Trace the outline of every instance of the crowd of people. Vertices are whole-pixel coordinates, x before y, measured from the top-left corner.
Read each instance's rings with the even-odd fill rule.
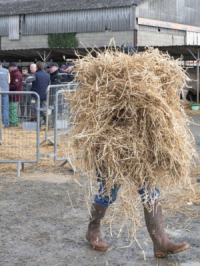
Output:
[[[60,67],[56,62],[52,62],[47,65],[39,60],[36,64],[34,63],[30,64],[30,68],[26,67],[22,67],[21,73],[16,63],[13,62],[9,63],[8,69],[3,67],[0,61],[0,89],[2,92],[6,92],[10,91],[14,92],[27,91],[32,91],[37,93],[40,97],[40,106],[43,110],[46,108],[46,93],[48,85],[58,85],[67,83],[73,81],[74,77],[74,65],[72,61],[67,62]],[[1,94],[2,116],[2,121],[5,128],[14,127],[19,125],[18,105],[20,104],[20,116],[25,116],[25,108],[26,110],[26,116],[31,116],[31,121],[36,121],[36,103],[31,99],[34,98],[34,94],[25,95],[15,94],[10,95],[6,94]],[[46,112],[44,111],[41,114],[45,120],[46,117]]]

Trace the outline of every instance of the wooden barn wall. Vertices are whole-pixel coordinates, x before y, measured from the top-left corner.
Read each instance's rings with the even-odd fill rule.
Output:
[[[19,40],[19,16],[17,15],[15,16],[9,16],[9,40]]]
[[[126,30],[130,30],[130,16],[131,8],[127,7],[122,8],[103,9],[95,10],[76,11],[64,12],[59,12],[40,14],[29,14],[24,16],[23,20],[23,28],[22,33],[23,35],[42,34],[54,33],[75,32],[79,33],[84,32],[96,32],[105,31],[106,29],[114,31]]]
[[[0,17],[0,36],[8,36],[9,32],[9,16],[2,16],[4,17]]]
[[[169,1],[163,0],[150,0],[143,3],[138,6],[138,11],[137,16],[142,18],[146,18],[156,20],[166,21],[170,22],[183,24],[195,26],[200,26],[200,7],[199,0],[167,0]]]

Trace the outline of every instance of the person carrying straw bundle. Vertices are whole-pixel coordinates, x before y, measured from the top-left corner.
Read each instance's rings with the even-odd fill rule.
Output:
[[[149,50],[142,53],[137,53],[134,47],[122,45],[121,51],[109,49],[104,52],[99,52],[96,58],[90,54],[83,59],[79,59],[76,65],[77,72],[76,77],[83,87],[70,99],[71,111],[74,116],[74,128],[71,133],[73,140],[73,146],[76,151],[81,151],[88,170],[93,168],[100,183],[99,191],[95,196],[91,209],[91,215],[86,236],[92,248],[102,251],[108,250],[108,243],[101,237],[100,222],[104,217],[109,206],[116,200],[119,188],[125,188],[123,195],[124,204],[127,208],[126,213],[133,207],[132,200],[134,192],[138,192],[144,206],[144,214],[146,226],[153,243],[155,258],[162,258],[169,254],[175,254],[191,247],[188,243],[175,243],[169,240],[165,234],[162,216],[162,206],[160,200],[160,193],[157,181],[164,181],[164,183],[177,182],[181,180],[188,181],[189,166],[195,153],[192,142],[192,137],[186,125],[187,118],[181,105],[176,90],[184,85],[185,74],[177,62],[173,60],[167,55],[162,55],[156,50]],[[119,64],[124,64],[119,71]]]

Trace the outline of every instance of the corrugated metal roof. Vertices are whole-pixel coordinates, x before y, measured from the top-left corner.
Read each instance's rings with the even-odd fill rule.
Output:
[[[79,48],[75,49],[71,48],[32,48],[26,49],[20,48],[18,49],[14,49],[0,50],[0,61],[4,63],[4,60],[8,62],[18,62],[20,59],[20,62],[33,62],[41,60],[40,54],[42,56],[43,56],[45,51],[45,53],[46,57],[50,52],[50,58],[49,56],[48,60],[57,61],[64,61],[63,56],[74,59],[78,57],[77,56],[75,50],[81,55],[84,56],[89,52],[87,51],[93,49],[91,48],[87,48],[87,50],[84,48]],[[104,49],[106,48],[101,48]]]
[[[38,51],[42,56],[45,50],[46,54],[46,55],[50,52],[51,52],[51,56],[50,56],[49,60],[58,61],[63,61],[63,55],[67,58],[77,58],[75,51],[76,49],[80,55],[84,56],[93,48],[78,48],[74,49],[70,48],[31,48],[29,49],[20,49],[0,50],[0,61],[2,61],[2,63],[5,59],[8,63],[13,61],[17,62],[21,59],[21,62],[28,62],[35,61],[35,59],[40,60],[41,60],[40,55],[39,57]],[[194,61],[195,60],[194,56],[197,57],[198,51],[199,49],[200,51],[200,45],[182,45],[178,46],[158,46],[153,48],[158,48],[160,51],[167,52],[175,59],[179,58],[183,55],[185,61],[190,60]],[[140,52],[146,51],[146,47],[141,46],[136,48]],[[107,47],[99,47],[99,49],[103,50]]]
[[[136,5],[143,1],[139,0],[126,0],[128,1],[120,0],[82,0],[78,1],[72,0],[61,0],[57,1],[47,0],[20,0],[16,1],[14,0],[10,0],[8,3],[7,1],[1,2],[0,0],[0,15],[2,16],[6,15],[27,14],[41,13],[52,12],[69,11],[72,10],[83,10],[96,9],[105,8],[124,7],[129,6]]]

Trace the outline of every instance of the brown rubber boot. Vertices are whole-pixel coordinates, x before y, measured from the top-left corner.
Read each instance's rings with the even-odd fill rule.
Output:
[[[168,254],[175,254],[185,250],[189,248],[190,246],[189,244],[185,243],[177,244],[173,242],[170,241],[167,237],[164,232],[164,228],[162,218],[162,206],[160,205],[155,203],[154,208],[150,213],[145,207],[144,210],[145,220],[148,231],[153,242],[154,248],[154,254],[156,258],[162,258],[166,256]]]
[[[105,240],[101,238],[100,226],[100,222],[101,220],[105,215],[106,211],[108,207],[104,207],[95,202],[92,204],[91,211],[91,216],[90,221],[88,226],[88,230],[86,234],[86,238],[90,243],[90,244],[95,250],[106,251],[108,250],[108,245]]]

